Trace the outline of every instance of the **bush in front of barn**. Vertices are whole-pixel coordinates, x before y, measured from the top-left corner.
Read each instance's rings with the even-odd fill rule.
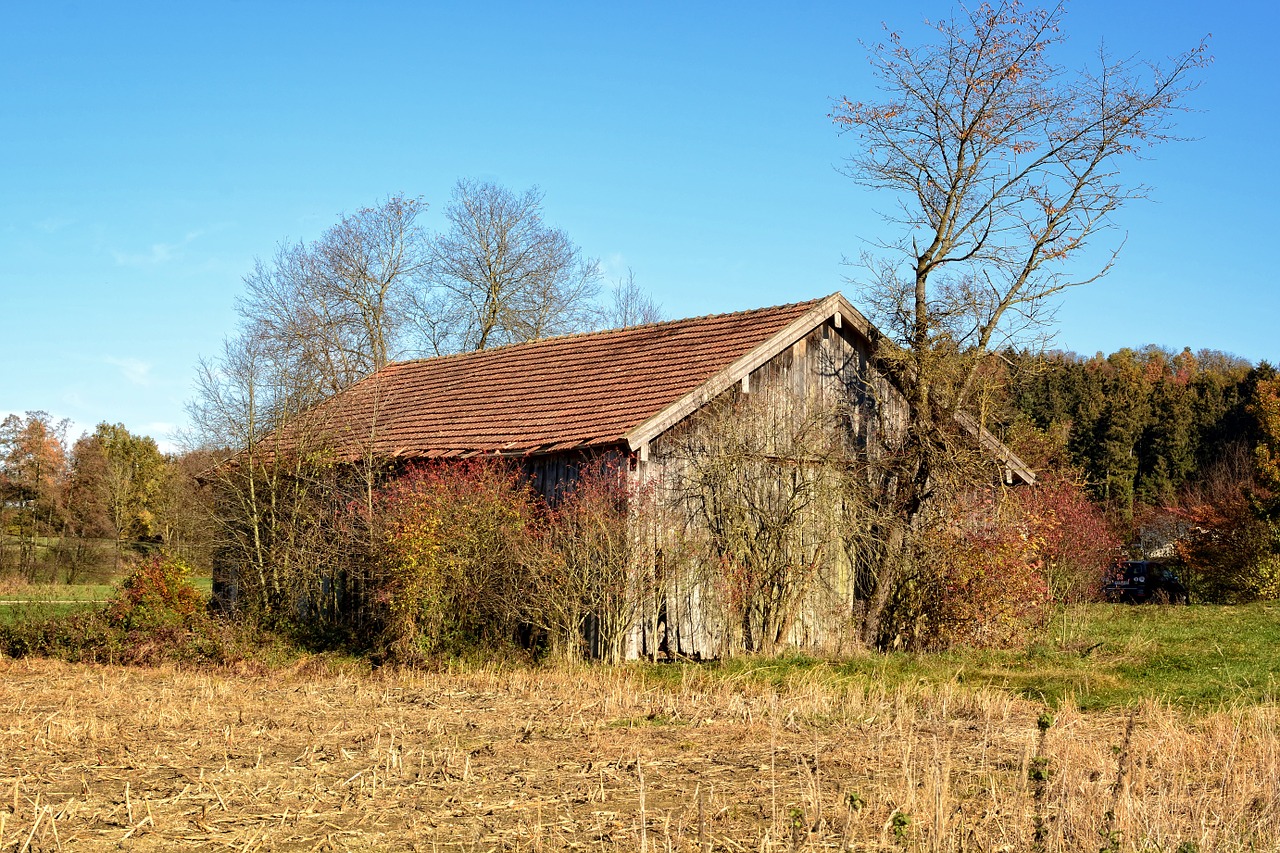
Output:
[[[1006,647],[1019,643],[1048,618],[1052,601],[1047,583],[1043,550],[1052,519],[1030,512],[993,489],[957,498],[918,540],[914,575],[898,586],[888,609],[889,647],[925,651],[959,646]]]
[[[549,501],[532,490],[523,475],[502,460],[480,459],[424,464],[386,486],[381,497],[382,545],[372,598],[381,613],[385,649],[394,659],[411,660],[420,655],[503,654],[518,649],[575,661],[590,657],[618,661],[642,596],[636,571],[640,522],[647,502],[614,460],[584,460],[569,483]]]
[[[614,460],[606,458],[580,465],[571,483],[538,516],[523,547],[530,586],[523,615],[528,624],[547,638],[550,655],[571,662],[591,658],[612,662],[620,660],[642,602],[653,595],[654,573],[639,571],[645,546],[645,535],[654,521],[655,502],[652,490],[633,485],[625,469]]]
[[[401,659],[423,654],[463,652],[514,645],[529,588],[523,553],[524,541],[538,522],[539,506],[535,495],[511,467],[493,460],[471,459],[422,465],[386,486],[381,496],[382,547],[372,593],[373,605],[381,612],[388,651]]]

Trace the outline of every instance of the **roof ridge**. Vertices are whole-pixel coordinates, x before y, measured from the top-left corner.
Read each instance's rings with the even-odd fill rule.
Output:
[[[540,447],[569,443],[575,447],[629,444],[635,429],[679,403],[699,387],[745,359],[754,360],[768,342],[829,310],[856,313],[838,292],[819,299],[592,332],[565,335],[473,352],[395,362],[329,397],[312,409],[317,427],[334,430],[340,441],[357,448],[365,442],[377,452],[409,458],[473,448],[477,452],[536,453]]]
[[[485,354],[507,352],[517,348],[543,345],[554,342],[639,331],[678,324],[759,314],[778,310],[815,306],[839,292],[814,299],[738,311],[717,313],[660,321],[644,324],[562,334],[528,341],[516,342],[479,350],[400,360],[389,362],[383,369],[429,362],[437,362],[477,356]],[[366,378],[377,375],[373,373]]]

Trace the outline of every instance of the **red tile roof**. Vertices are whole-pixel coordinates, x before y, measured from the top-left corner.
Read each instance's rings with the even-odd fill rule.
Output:
[[[477,352],[392,364],[320,405],[312,414],[332,430],[345,456],[421,458],[481,453],[523,454],[625,443],[629,432],[674,404],[765,343],[826,300],[816,300],[783,306],[549,339]]]

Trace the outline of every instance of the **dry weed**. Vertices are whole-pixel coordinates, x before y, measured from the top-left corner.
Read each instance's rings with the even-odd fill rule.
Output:
[[[0,851],[223,848],[238,850],[825,850],[1265,850],[1278,846],[1280,757],[1274,706],[1188,720],[1154,705],[1123,715],[1063,713],[1043,735],[1036,725],[1041,708],[1006,696],[946,686],[890,691],[860,683],[798,677],[783,688],[709,680],[691,666],[677,688],[652,686],[630,669],[498,669],[465,672],[356,675],[303,666],[287,671],[242,674],[76,665],[35,659],[0,661]]]

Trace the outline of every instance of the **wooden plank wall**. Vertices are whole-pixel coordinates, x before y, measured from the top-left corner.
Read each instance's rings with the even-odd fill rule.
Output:
[[[830,320],[750,374],[745,391],[793,408],[795,399],[837,414],[851,441],[859,451],[873,455],[885,431],[901,420],[902,400],[884,378],[872,373],[870,344],[845,324],[839,329]],[[726,608],[719,603],[715,585],[668,569],[656,598],[644,605],[627,648],[630,656],[649,656],[659,652],[696,658],[714,658],[731,652],[729,637],[735,632],[725,622]],[[796,647],[820,651],[839,651],[853,643],[854,569],[842,542],[831,542],[826,551],[831,557],[812,581],[791,628],[789,642]],[[673,439],[683,425],[679,424],[652,442],[648,460],[637,465],[637,482],[657,483],[660,489],[680,480],[682,461]],[[654,541],[652,550],[661,560],[662,542]],[[740,385],[724,393],[743,394]]]

